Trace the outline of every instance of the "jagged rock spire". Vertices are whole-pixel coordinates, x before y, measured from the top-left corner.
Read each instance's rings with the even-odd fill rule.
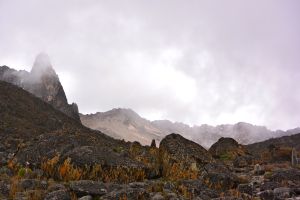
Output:
[[[154,138],[151,143],[151,147],[154,148],[156,148],[156,142]]]
[[[68,103],[63,87],[60,82],[58,76],[53,68],[48,55],[45,53],[41,53],[37,55],[30,73],[23,71],[17,71],[4,66],[0,68],[0,80],[6,81],[16,85],[31,93],[45,101],[53,106],[57,109],[69,116],[79,121],[80,121],[79,115],[78,108],[76,104],[68,104]]]

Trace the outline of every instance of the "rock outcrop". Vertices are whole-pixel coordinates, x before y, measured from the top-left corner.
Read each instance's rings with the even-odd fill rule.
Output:
[[[17,71],[6,66],[0,67],[0,80],[8,82],[18,86],[24,89],[38,97],[44,101],[50,104],[55,108],[59,110],[69,116],[79,121],[80,121],[78,109],[77,105],[75,103],[69,104],[68,103],[64,90],[59,80],[58,76],[54,70],[47,55],[43,54],[39,54],[36,58],[31,71],[29,72],[23,70],[21,71]]]
[[[165,137],[161,142],[159,148],[162,164],[163,175],[167,177],[174,178],[174,179],[181,178],[197,178],[203,167],[206,164],[213,161],[211,155],[203,147],[196,143],[185,138],[178,134],[173,133]]]
[[[265,141],[252,144],[246,146],[247,150],[252,154],[264,161],[267,162],[287,162],[291,161],[292,152],[293,148],[296,152],[300,152],[300,133],[292,135],[269,139]]]
[[[240,156],[244,156],[248,153],[247,152],[244,146],[239,144],[239,143],[232,138],[225,138],[221,137],[215,144],[213,144],[209,150],[209,151],[213,157],[218,159],[225,160],[233,160],[236,158]]]

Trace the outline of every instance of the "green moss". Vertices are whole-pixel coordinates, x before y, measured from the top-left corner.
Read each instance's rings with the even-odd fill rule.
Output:
[[[222,154],[219,156],[220,160],[226,161],[227,160],[231,160],[232,159],[232,155],[228,153],[223,153],[225,154]]]
[[[273,173],[271,172],[267,172],[264,174],[264,178],[270,178],[271,177]]]
[[[18,171],[18,175],[19,177],[23,177],[27,174],[30,174],[32,171],[28,168],[21,167]]]
[[[124,148],[120,146],[116,147],[114,147],[113,150],[114,152],[119,153],[123,152],[124,150]]]

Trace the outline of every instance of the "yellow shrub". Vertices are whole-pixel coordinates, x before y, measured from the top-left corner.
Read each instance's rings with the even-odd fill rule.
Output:
[[[57,164],[59,160],[59,155],[55,156],[53,158],[48,160],[44,160],[41,164],[41,168],[46,174],[47,175],[53,177],[56,175],[56,170]]]
[[[71,159],[69,158],[64,161],[64,162],[60,167],[59,165],[58,171],[60,178],[65,181],[75,180],[79,180],[82,176],[83,174],[83,170],[79,168],[73,166],[73,164],[71,164]]]
[[[11,183],[9,194],[10,199],[15,199],[15,197],[16,193],[20,191],[19,184],[18,184],[20,180],[20,177],[19,176],[15,176],[13,177],[12,177],[10,181]]]

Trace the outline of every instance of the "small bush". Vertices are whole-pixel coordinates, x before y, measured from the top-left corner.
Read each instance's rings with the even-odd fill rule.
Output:
[[[178,189],[178,192],[184,196],[184,197],[188,199],[192,199],[192,193],[190,193],[187,187],[183,185],[179,185],[177,191]]]
[[[273,173],[269,171],[264,174],[264,178],[268,179],[269,177],[270,179]]]
[[[69,158],[64,161],[64,162],[58,169],[59,175],[62,180],[66,181],[75,180],[79,180],[83,175],[83,170],[79,168],[73,166],[73,164],[71,164],[71,159]]]
[[[113,150],[114,152],[119,153],[123,152],[124,150],[124,148],[120,146],[116,147],[114,147]]]
[[[11,199],[15,199],[15,197],[16,193],[20,191],[20,188],[18,182],[19,184],[20,178],[19,176],[15,176],[13,177],[12,177],[10,181],[11,183],[9,194],[9,198]]]
[[[59,155],[56,155],[58,156],[54,156],[52,159],[46,160],[44,160],[41,164],[41,168],[45,173],[47,175],[51,177],[55,177],[56,173],[57,165],[59,161]]]
[[[26,173],[26,168],[20,168],[18,172],[18,176],[20,177],[24,177]]]

